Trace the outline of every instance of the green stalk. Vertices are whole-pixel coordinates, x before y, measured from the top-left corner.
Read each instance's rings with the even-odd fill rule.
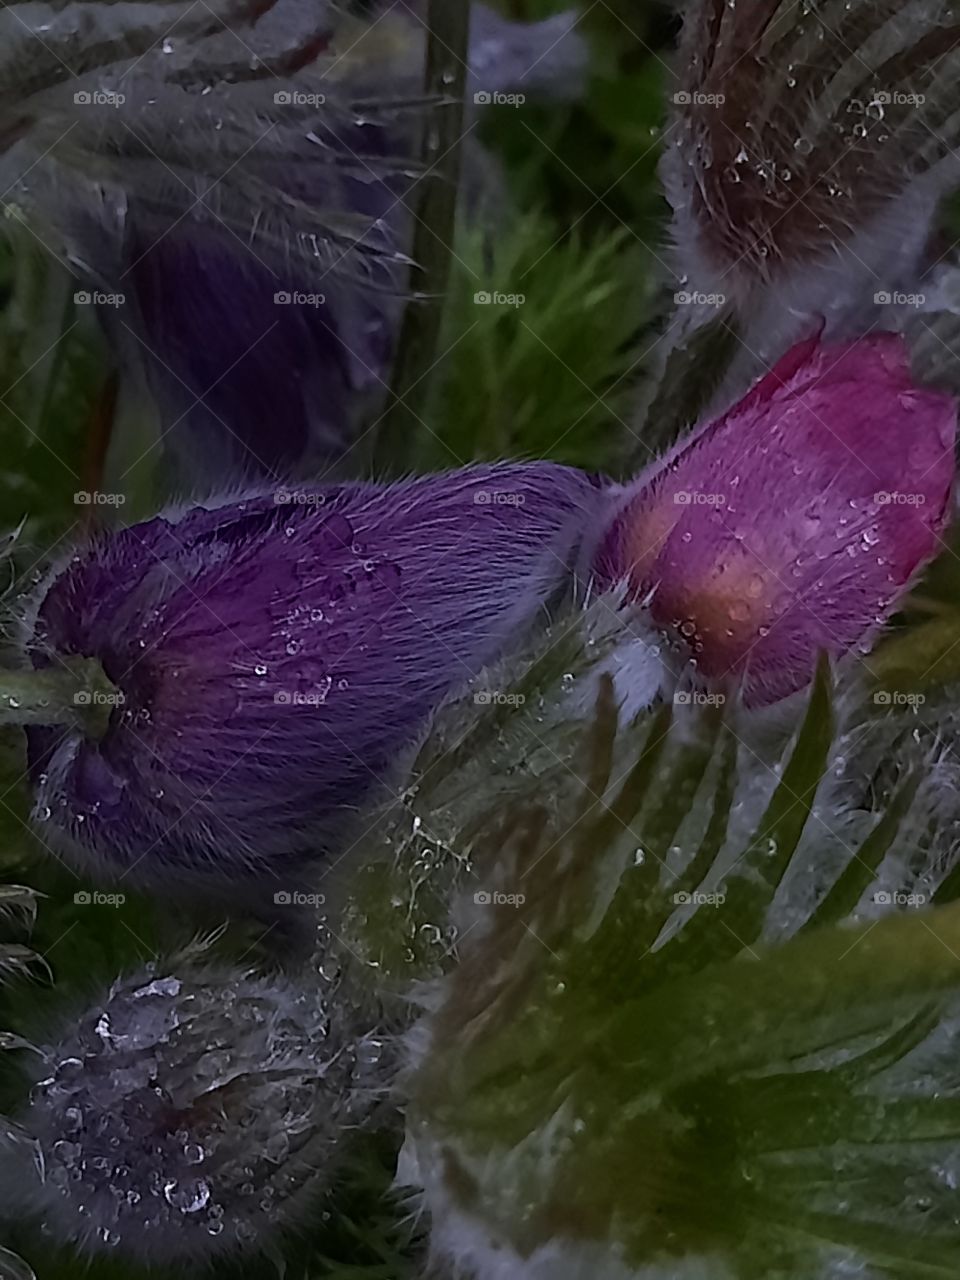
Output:
[[[397,475],[408,469],[412,443],[418,434],[430,389],[429,375],[438,358],[438,346],[451,269],[460,173],[468,51],[470,6],[468,0],[431,0],[427,14],[428,38],[425,75],[425,97],[434,104],[425,122],[422,146],[423,178],[412,251],[411,293],[398,342],[391,387],[391,401],[380,423],[375,449],[375,462],[380,473],[385,467]]]
[[[103,737],[113,710],[123,702],[123,696],[106,676],[99,661],[94,658],[72,658],[53,666],[37,670],[0,670],[0,726],[61,725],[71,726],[94,738]]]

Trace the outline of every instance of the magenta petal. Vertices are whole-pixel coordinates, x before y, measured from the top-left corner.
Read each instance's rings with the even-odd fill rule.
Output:
[[[808,683],[820,650],[837,656],[852,648],[889,615],[913,574],[935,554],[948,516],[955,466],[956,407],[952,398],[914,385],[903,341],[894,335],[880,335],[840,346],[800,343],[726,415],[698,430],[664,468],[634,485],[602,542],[595,564],[601,582],[628,578],[636,596],[649,599],[653,621],[686,640],[704,677],[744,679],[746,701],[759,705],[780,699]]]

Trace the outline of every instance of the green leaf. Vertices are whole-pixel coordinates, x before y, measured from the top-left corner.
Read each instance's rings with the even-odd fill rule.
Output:
[[[883,813],[874,828],[857,851],[852,851],[849,861],[813,914],[803,927],[808,928],[841,920],[853,911],[862,895],[875,878],[881,863],[901,831],[908,816],[919,786],[921,774],[917,771],[908,776]]]

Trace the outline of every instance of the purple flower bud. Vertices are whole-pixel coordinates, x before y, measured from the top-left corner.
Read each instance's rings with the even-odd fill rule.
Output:
[[[222,1254],[267,1250],[279,1231],[303,1218],[319,1193],[329,1188],[348,1134],[369,1119],[388,1090],[394,1068],[392,1047],[342,991],[303,991],[286,976],[262,977],[180,962],[119,980],[44,1052],[43,1072],[19,1118],[24,1136],[33,1139],[40,1185],[25,1168],[16,1188],[6,1187],[7,1204],[23,1196],[22,1214],[42,1214],[45,1231],[58,1244],[147,1264],[205,1263]]]
[[[628,578],[632,597],[648,600],[655,623],[678,635],[705,678],[743,678],[748,704],[769,704],[803,687],[811,677],[819,651],[842,655],[888,617],[914,573],[936,553],[949,512],[955,465],[956,406],[951,396],[919,388],[912,380],[902,339],[882,334],[840,346],[822,346],[816,338],[794,347],[748,395],[720,418],[701,427],[664,462],[629,486],[594,562],[601,584]]]
[[[29,750],[36,790],[35,816],[67,838],[68,855],[113,877],[134,871],[140,880],[208,875],[234,879],[288,875],[323,857],[374,788],[390,779],[396,755],[414,742],[434,708],[509,645],[564,586],[599,490],[575,469],[536,463],[485,466],[383,486],[364,483],[252,494],[218,507],[199,507],[129,527],[75,554],[55,574],[36,603],[30,654],[36,667],[73,654],[95,655],[118,693],[107,730],[100,741],[47,728],[29,730]]]

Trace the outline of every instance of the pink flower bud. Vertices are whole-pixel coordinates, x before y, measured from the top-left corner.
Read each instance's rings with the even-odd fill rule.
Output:
[[[950,511],[957,409],[951,397],[914,384],[902,339],[886,333],[839,346],[822,346],[817,337],[796,346],[732,410],[699,428],[664,461],[628,486],[594,562],[601,585],[627,579],[633,599],[648,600],[653,622],[679,637],[705,678],[740,678],[748,705],[769,704],[803,687],[811,677],[819,651],[837,656],[857,645],[888,617],[915,572],[935,555]]]

